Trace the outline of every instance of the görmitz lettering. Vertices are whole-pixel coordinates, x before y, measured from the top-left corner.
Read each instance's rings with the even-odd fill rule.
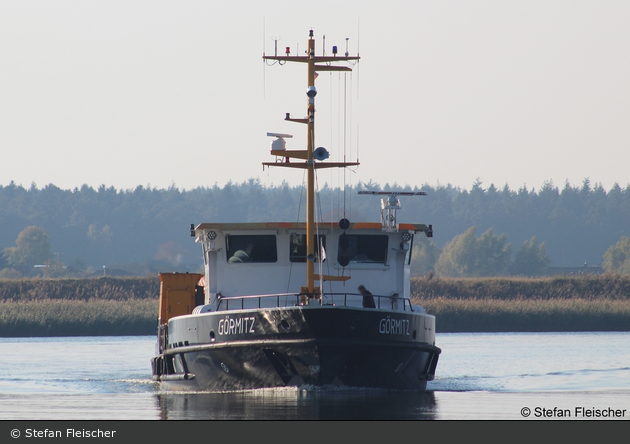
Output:
[[[219,321],[218,332],[219,335],[244,334],[251,334],[255,333],[254,327],[255,321],[255,317],[233,317],[227,316]]]
[[[383,334],[406,335],[410,335],[409,331],[409,327],[410,321],[407,319],[402,319],[392,318],[389,316],[380,320],[379,327],[379,333]]]

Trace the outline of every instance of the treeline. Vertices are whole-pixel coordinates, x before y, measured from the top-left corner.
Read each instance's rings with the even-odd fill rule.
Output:
[[[184,190],[173,187],[162,189],[140,186],[132,190],[121,190],[104,186],[95,189],[86,185],[72,190],[63,190],[51,184],[40,188],[33,184],[29,189],[12,183],[0,188],[0,251],[0,270],[15,268],[10,265],[18,236],[29,226],[41,227],[49,237],[51,259],[59,265],[86,273],[107,274],[107,270],[125,269],[136,275],[169,271],[198,271],[201,261],[200,249],[189,236],[189,225],[207,222],[304,221],[305,196],[301,188],[288,186],[264,187],[256,179],[244,183]],[[317,214],[324,220],[338,220],[345,216],[352,221],[380,221],[380,202],[377,196],[356,195],[360,190],[425,191],[427,196],[401,197],[403,208],[399,214],[399,221],[433,224],[433,244],[441,254],[450,242],[474,228],[473,237],[481,237],[490,230],[493,236],[503,236],[505,250],[499,260],[511,264],[524,244],[535,242],[532,248],[544,245],[543,261],[554,267],[575,267],[585,264],[602,264],[607,250],[630,235],[630,185],[623,188],[616,184],[609,191],[585,178],[580,187],[567,184],[560,188],[549,182],[537,189],[485,186],[479,180],[468,190],[450,186],[404,187],[394,184],[361,183],[341,189],[326,186],[320,190]],[[527,274],[512,268],[503,270],[501,274]],[[14,273],[5,272],[5,277],[19,277]]]

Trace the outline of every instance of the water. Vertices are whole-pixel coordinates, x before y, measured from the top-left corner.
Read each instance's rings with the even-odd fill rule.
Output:
[[[155,337],[0,338],[0,355],[2,359],[0,378],[0,420],[178,420],[182,419],[251,420],[375,420],[470,419],[474,420],[566,418],[576,419],[576,407],[609,415],[619,411],[618,419],[630,419],[630,333],[531,333],[437,334],[437,345],[443,349],[435,381],[429,382],[427,393],[362,389],[343,389],[310,387],[256,390],[231,393],[162,393],[151,379],[150,360],[155,350]],[[594,419],[579,414],[577,419]]]

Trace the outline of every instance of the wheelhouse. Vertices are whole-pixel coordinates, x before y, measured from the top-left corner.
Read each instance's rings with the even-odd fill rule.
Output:
[[[300,223],[284,223],[212,224],[208,223],[197,226],[192,233],[203,246],[206,273],[205,286],[205,304],[211,304],[222,298],[261,295],[296,294],[300,293],[306,266],[306,226]],[[428,230],[427,226],[419,224],[401,224],[397,231],[384,231],[380,223],[356,223],[343,230],[333,223],[320,224],[314,238],[315,246],[315,276],[350,277],[344,281],[320,281],[321,291],[326,303],[326,295],[339,294],[356,294],[359,285],[363,285],[375,295],[409,298],[409,268],[414,234]]]

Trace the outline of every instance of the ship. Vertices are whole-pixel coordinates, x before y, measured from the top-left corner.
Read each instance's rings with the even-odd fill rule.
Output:
[[[380,196],[380,222],[349,221],[345,216],[335,222],[318,221],[315,215],[315,178],[318,169],[356,167],[360,162],[332,162],[326,149],[315,145],[315,79],[320,71],[349,72],[360,56],[340,55],[334,46],[331,55],[316,55],[314,35],[310,29],[305,54],[291,55],[288,47],[285,54],[263,55],[263,61],[280,64],[301,63],[307,67],[307,113],[305,118],[294,118],[286,113],[285,120],[306,126],[306,149],[288,150],[285,143],[290,134],[267,133],[274,138],[270,152],[276,161],[263,162],[263,166],[306,170],[306,213],[304,222],[212,223],[190,224],[190,234],[201,247],[204,264],[203,273],[161,273],[156,353],[151,362],[153,378],[163,391],[216,391],[290,387],[355,387],[401,390],[426,390],[428,381],[433,380],[441,350],[435,344],[436,318],[411,301],[410,266],[414,236],[433,236],[432,224],[398,222],[402,195],[424,195],[424,192],[398,192],[363,190],[358,193]]]

